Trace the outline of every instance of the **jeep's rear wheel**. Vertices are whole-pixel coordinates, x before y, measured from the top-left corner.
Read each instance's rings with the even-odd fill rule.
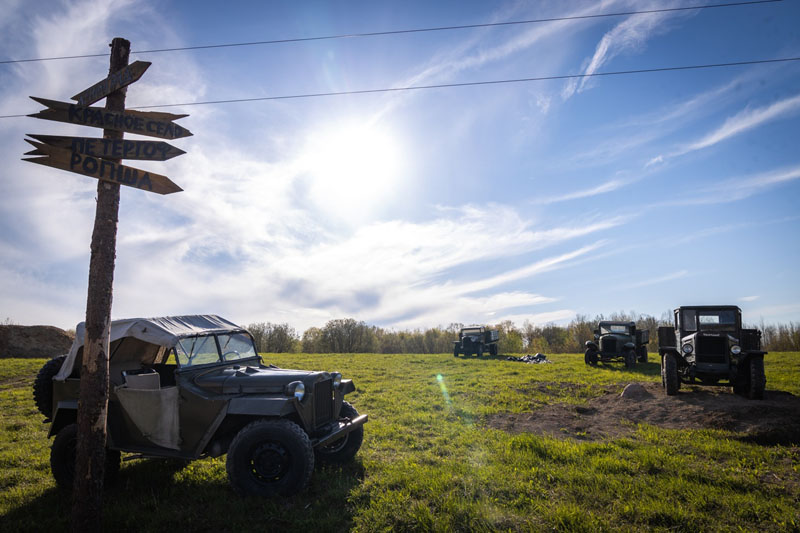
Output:
[[[624,363],[626,368],[633,368],[636,364],[636,353],[632,350],[630,350],[624,353]]]
[[[67,356],[63,355],[51,359],[45,363],[39,371],[35,379],[33,387],[33,393],[34,401],[38,409],[45,417],[50,418],[52,415],[53,405],[53,388],[52,379],[60,370]]]
[[[243,495],[271,496],[276,495],[288,496],[303,490],[309,481],[314,467],[314,453],[308,436],[298,425],[288,420],[259,420],[249,424],[240,430],[230,445],[226,462],[226,468],[230,483],[235,491]]]
[[[596,366],[598,363],[598,352],[591,348],[590,348],[585,351],[585,356],[584,360],[586,365]]]
[[[667,395],[676,395],[680,387],[680,384],[678,374],[677,362],[674,354],[670,353],[665,353],[662,358],[661,374],[662,376],[662,384],[665,389]]]
[[[759,400],[763,399],[766,379],[765,377],[763,359],[762,357],[752,356],[749,361],[750,383],[748,394],[749,399]]]
[[[360,448],[363,440],[364,429],[362,425],[341,438],[326,445],[315,448],[315,456],[318,461],[326,463],[344,463],[352,460]],[[340,418],[346,418],[353,419],[358,416],[357,410],[349,403],[345,401],[342,406],[340,414]]]
[[[74,424],[70,424],[61,429],[56,436],[51,447],[50,461],[52,473],[58,486],[63,489],[71,490],[74,484],[78,426]],[[106,448],[106,452],[104,480],[106,484],[111,484],[117,477],[120,467],[120,451]]]

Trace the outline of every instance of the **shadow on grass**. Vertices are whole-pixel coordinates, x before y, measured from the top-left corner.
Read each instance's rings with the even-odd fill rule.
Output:
[[[630,368],[626,368],[623,363],[616,363],[612,362],[606,363],[601,362],[596,365],[596,368],[606,370],[613,372],[619,372],[636,373],[649,376],[660,376],[660,363],[654,362],[641,363],[641,362]]]
[[[192,463],[168,460],[137,460],[124,463],[117,480],[105,490],[103,505],[103,529],[107,531],[200,531],[264,531],[287,530],[298,527],[312,531],[346,531],[352,527],[352,513],[347,504],[351,491],[364,479],[364,467],[357,457],[355,462],[341,466],[318,465],[309,485],[302,493],[286,498],[241,497],[230,488],[223,466],[209,464],[198,466],[203,460]],[[10,510],[3,517],[3,531],[68,531],[71,508],[71,492],[52,487],[19,507]]]

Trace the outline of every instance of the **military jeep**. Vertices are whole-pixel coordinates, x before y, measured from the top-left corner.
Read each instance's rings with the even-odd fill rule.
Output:
[[[737,306],[683,306],[674,310],[674,326],[659,327],[659,353],[661,357],[661,369],[662,383],[667,395],[676,395],[681,384],[717,385],[721,382],[729,384],[735,392],[753,399],[762,399],[765,387],[764,356],[767,352],[761,350],[761,331],[742,328],[741,311]]]
[[[481,358],[487,349],[490,355],[495,356],[498,354],[498,348],[499,334],[498,330],[493,330],[483,326],[476,325],[462,328],[459,333],[459,339],[454,342],[453,354],[456,358],[462,352],[466,357],[474,354]]]
[[[594,366],[599,362],[624,362],[625,366],[629,368],[635,366],[637,362],[648,362],[647,346],[649,339],[649,331],[636,328],[635,322],[609,321],[600,321],[594,332],[594,340],[586,341],[585,346],[585,364]]]
[[[249,332],[215,314],[112,321],[111,325],[109,371],[110,388],[107,416],[106,478],[112,478],[119,469],[120,452],[135,454],[134,458],[170,458],[186,460],[226,455],[226,469],[231,486],[240,494],[267,495],[290,495],[303,489],[310,479],[316,462],[341,463],[352,459],[361,446],[366,415],[361,415],[342,397],[355,390],[353,382],[337,372],[289,370],[263,364]],[[76,338],[68,354],[49,360],[38,373],[34,386],[34,399],[39,410],[50,422],[49,436],[55,436],[51,450],[51,469],[58,486],[71,489],[74,479],[78,400],[85,328],[83,322],[76,327]]]

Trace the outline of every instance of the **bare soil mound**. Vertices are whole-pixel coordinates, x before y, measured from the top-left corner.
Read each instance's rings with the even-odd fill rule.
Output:
[[[0,358],[6,358],[10,357],[33,358],[53,357],[68,352],[73,340],[72,336],[62,329],[52,326],[35,326],[1,325],[0,330]]]
[[[667,429],[718,429],[738,433],[737,438],[762,444],[800,444],[800,397],[787,392],[766,391],[763,401],[753,401],[731,393],[729,387],[704,387],[683,385],[677,396],[670,397],[665,395],[659,383],[639,383],[634,387],[627,387],[627,394],[621,394],[622,385],[604,387],[600,396],[590,399],[586,405],[576,405],[561,403],[544,405],[527,413],[500,413],[487,416],[486,423],[490,427],[516,433],[526,432],[586,440],[599,440],[618,437],[632,433],[640,422]],[[538,387],[540,392],[551,391],[560,396],[551,383],[546,388]],[[574,384],[564,383],[565,389],[573,388]]]

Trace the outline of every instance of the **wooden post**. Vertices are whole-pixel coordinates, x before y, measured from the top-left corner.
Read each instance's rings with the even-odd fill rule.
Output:
[[[116,240],[120,194],[120,184],[98,180],[96,214],[92,237],[85,328],[85,340],[81,372],[78,414],[78,428],[71,528],[76,532],[93,532],[102,530],[102,502],[105,467],[106,424],[109,382],[109,339]],[[114,38],[111,44],[110,74],[126,67],[129,60],[130,42],[121,38]],[[124,111],[126,88],[121,88],[108,95],[105,110]],[[104,139],[123,139],[123,132],[104,129]]]

